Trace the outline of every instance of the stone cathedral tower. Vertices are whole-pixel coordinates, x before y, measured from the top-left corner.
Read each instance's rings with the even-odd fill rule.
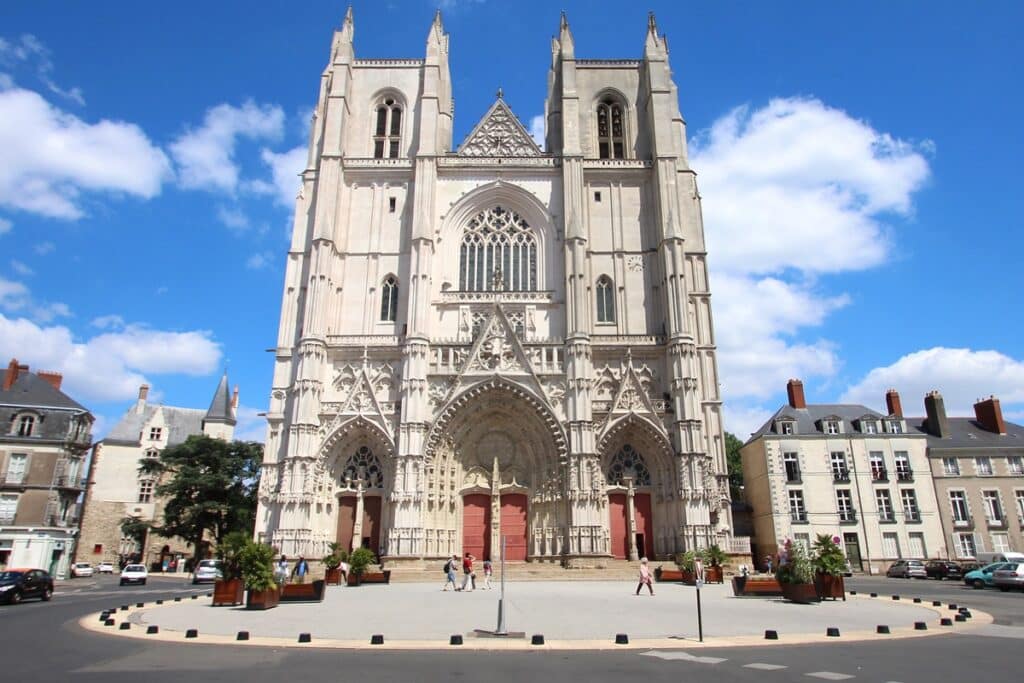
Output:
[[[552,48],[547,97],[545,151],[536,144],[499,94],[460,146],[453,145],[453,106],[448,37],[438,14],[429,30],[423,59],[356,59],[351,9],[332,41],[330,60],[323,73],[287,263],[257,524],[257,534],[289,555],[320,556],[329,542],[370,547],[392,566],[469,551],[480,557],[496,556],[504,537],[507,559],[594,566],[615,558],[657,557],[718,542],[727,551],[740,545],[732,536],[721,411],[700,202],[664,38],[651,17],[641,59],[577,59],[572,32],[564,15]]]

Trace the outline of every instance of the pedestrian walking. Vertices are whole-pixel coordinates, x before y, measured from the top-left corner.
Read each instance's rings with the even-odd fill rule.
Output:
[[[459,590],[456,580],[456,568],[458,565],[458,560],[457,556],[453,555],[445,562],[444,569],[446,580],[442,591],[449,591],[449,584],[454,591]]]
[[[646,585],[650,591],[650,595],[653,596],[654,594],[652,583],[652,578],[648,563],[648,558],[644,557],[640,559],[639,576],[639,582],[636,591],[636,595],[638,596],[643,586]]]
[[[292,577],[295,578],[297,583],[301,584],[305,582],[305,578],[309,571],[308,564],[302,555],[301,554],[292,571]]]
[[[275,580],[279,585],[283,585],[287,583],[289,574],[287,557],[282,554],[275,568]]]
[[[773,559],[771,555],[767,555],[765,558],[766,568],[767,573],[772,573],[773,569]]]
[[[484,559],[482,567],[483,567],[484,579],[483,589],[490,590],[492,589],[491,580],[493,572],[492,562],[488,559]]]
[[[466,590],[468,585],[470,591],[475,590],[475,576],[473,573],[473,561],[475,558],[471,553],[466,552],[462,562],[464,577],[461,589]]]

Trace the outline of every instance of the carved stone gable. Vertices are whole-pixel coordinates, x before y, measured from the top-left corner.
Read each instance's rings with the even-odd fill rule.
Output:
[[[530,364],[510,322],[500,307],[496,305],[490,318],[481,325],[479,333],[464,367],[463,374],[533,374]]]
[[[459,149],[458,155],[468,157],[532,157],[541,156],[542,152],[532,138],[527,130],[500,97],[467,137]]]

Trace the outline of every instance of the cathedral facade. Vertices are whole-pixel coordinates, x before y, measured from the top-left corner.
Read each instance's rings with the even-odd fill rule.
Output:
[[[386,563],[414,562],[466,552],[489,557],[583,566],[599,566],[613,558],[660,557],[717,543],[727,551],[734,544],[701,208],[695,173],[688,167],[685,130],[664,38],[650,18],[641,59],[594,60],[578,58],[565,16],[552,43],[543,150],[499,95],[461,144],[453,145],[453,105],[448,38],[438,14],[430,28],[423,59],[356,59],[351,10],[335,36],[320,88],[288,257],[257,519],[257,535],[287,555],[321,556],[330,542],[369,547]]]

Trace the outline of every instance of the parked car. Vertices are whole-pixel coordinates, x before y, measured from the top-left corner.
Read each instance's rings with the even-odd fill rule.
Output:
[[[925,567],[927,577],[940,580],[945,579],[958,580],[962,578],[963,573],[960,565],[955,562],[947,560],[932,560],[927,563]]]
[[[999,562],[1007,562],[1024,563],[1024,553],[1012,551],[1006,551],[1002,552],[977,552],[976,559],[984,564]]]
[[[114,570],[114,565],[110,562],[101,562],[97,565],[96,570],[100,573],[113,574]]]
[[[969,585],[977,589],[981,589],[994,586],[994,579],[993,575],[996,570],[1005,568],[1010,563],[1002,562],[998,562],[965,572],[964,579],[965,584]]]
[[[1007,563],[1006,567],[996,570],[993,574],[993,584],[1003,592],[1009,591],[1011,588],[1024,589],[1024,563]]]
[[[0,572],[0,600],[9,604],[18,604],[23,598],[37,597],[44,601],[49,601],[54,591],[53,579],[49,573],[40,569],[29,569],[11,569]]]
[[[898,560],[891,565],[886,572],[886,576],[892,578],[927,578],[927,574],[924,563],[920,560]]]
[[[145,566],[141,564],[128,564],[122,570],[120,574],[120,585],[124,585],[130,583],[137,583],[141,585],[145,585],[147,581],[148,573]]]
[[[193,585],[206,582],[214,582],[222,578],[221,561],[212,559],[206,559],[200,561],[193,573],[192,580]]]
[[[87,563],[74,563],[71,568],[71,575],[73,578],[84,577],[91,577],[94,573],[93,567]]]

